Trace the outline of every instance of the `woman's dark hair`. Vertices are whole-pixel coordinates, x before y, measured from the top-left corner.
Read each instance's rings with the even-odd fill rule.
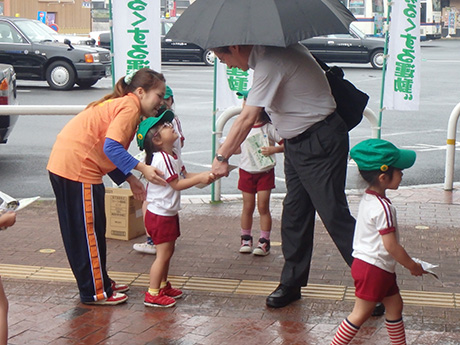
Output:
[[[151,165],[154,153],[160,151],[160,148],[155,145],[153,141],[154,135],[157,131],[164,123],[165,121],[160,120],[157,124],[148,130],[148,131],[145,136],[144,141],[144,148],[146,155],[145,162],[147,165]],[[161,133],[158,133],[158,137],[162,138],[161,137]]]
[[[122,97],[131,92],[133,92],[139,87],[143,88],[146,92],[150,90],[158,87],[161,83],[165,83],[166,81],[163,74],[156,72],[149,68],[142,68],[137,71],[133,76],[128,85],[125,81],[125,77],[120,78],[116,84],[112,93],[107,95],[100,99],[89,104],[87,108],[101,103],[109,99],[112,99]]]
[[[371,186],[373,186],[377,184],[378,180],[378,176],[383,173],[389,176],[391,182],[395,168],[390,166],[387,171],[375,170],[367,171],[359,170],[359,172],[362,178]]]
[[[229,46],[225,46],[221,47],[211,48],[210,50],[214,51],[215,53],[222,54],[230,54],[230,51]]]

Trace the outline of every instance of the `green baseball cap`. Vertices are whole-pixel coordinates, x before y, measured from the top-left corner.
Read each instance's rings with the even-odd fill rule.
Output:
[[[142,121],[139,125],[136,137],[138,146],[140,150],[144,150],[144,143],[145,137],[148,131],[158,123],[171,122],[174,118],[174,113],[170,110],[165,110],[162,114],[157,117],[150,117]]]
[[[356,144],[350,151],[350,156],[355,161],[358,166],[359,170],[368,171],[376,170],[387,171],[388,167],[392,167],[403,170],[411,167],[415,163],[416,155],[415,151],[402,149],[398,149],[395,145],[385,140],[379,139],[369,139]]]
[[[166,84],[166,89],[164,97],[164,99],[169,99],[167,98],[173,97],[173,93],[172,89],[168,86]]]

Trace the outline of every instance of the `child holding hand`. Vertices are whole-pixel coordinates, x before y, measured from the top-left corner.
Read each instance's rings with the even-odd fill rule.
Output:
[[[137,137],[138,145],[141,150],[145,148],[146,156],[146,164],[156,168],[164,173],[163,177],[168,182],[166,186],[155,185],[149,182],[147,186],[147,199],[148,204],[145,219],[145,226],[149,235],[152,239],[156,246],[156,257],[150,269],[150,282],[148,291],[145,295],[144,305],[151,307],[171,307],[175,305],[175,299],[182,297],[182,291],[173,288],[167,279],[171,259],[174,252],[176,240],[180,235],[178,211],[180,210],[180,191],[202,183],[208,184],[214,181],[214,176],[209,171],[200,173],[188,173],[185,169],[180,156],[174,147],[175,143],[179,136],[171,122],[174,118],[174,112],[167,110],[159,116],[146,119],[139,126]]]
[[[406,345],[404,324],[402,317],[403,303],[396,280],[395,269],[396,263],[400,263],[415,276],[421,276],[424,272],[422,266],[411,258],[399,242],[399,232],[396,219],[396,210],[386,195],[386,190],[398,190],[403,175],[402,170],[410,167],[414,164],[416,156],[415,151],[399,149],[389,142],[381,139],[369,139],[358,144],[350,150],[350,156],[357,164],[360,174],[369,185],[360,203],[353,243],[353,261],[351,271],[355,284],[355,290],[356,299],[353,311],[340,325],[331,345],[342,345],[349,344],[358,331],[360,327],[371,315],[377,302],[382,302],[386,309],[386,318],[385,323],[392,345]]]

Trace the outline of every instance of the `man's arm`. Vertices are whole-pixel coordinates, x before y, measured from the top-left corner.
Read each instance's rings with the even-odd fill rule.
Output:
[[[247,136],[257,119],[262,109],[261,107],[251,106],[245,105],[232,126],[223,144],[219,149],[217,153],[223,156],[228,160],[238,149]],[[228,176],[228,162],[220,162],[214,159],[212,167],[212,173],[217,177]]]

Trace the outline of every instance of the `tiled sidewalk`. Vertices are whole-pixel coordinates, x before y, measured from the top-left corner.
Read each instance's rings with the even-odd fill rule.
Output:
[[[319,220],[315,237],[315,247],[310,280],[302,300],[280,310],[273,310],[265,308],[265,295],[277,284],[283,260],[279,243],[279,229],[282,197],[274,196],[272,201],[273,229],[272,241],[276,244],[267,258],[238,254],[241,201],[238,197],[227,197],[223,203],[211,205],[205,197],[185,198],[181,217],[182,237],[178,240],[170,272],[176,285],[183,286],[186,295],[173,309],[144,308],[143,299],[148,273],[153,257],[133,252],[132,244],[145,238],[128,241],[108,240],[108,265],[113,277],[131,283],[130,298],[126,304],[114,307],[86,306],[79,303],[77,289],[70,274],[57,223],[55,207],[52,201],[40,201],[21,211],[14,227],[0,233],[0,272],[10,303],[10,345],[29,344],[290,344],[328,345],[341,320],[351,311],[353,283],[348,270]],[[397,273],[406,302],[404,315],[409,344],[460,344],[460,269],[459,264],[460,192],[443,192],[441,185],[411,188],[403,188],[388,195],[397,208],[402,242],[411,255],[440,265],[438,272],[442,283],[429,276],[417,278],[400,268]],[[352,344],[390,344],[381,318],[374,318],[366,323]],[[349,192],[351,212],[355,215],[361,192]]]

